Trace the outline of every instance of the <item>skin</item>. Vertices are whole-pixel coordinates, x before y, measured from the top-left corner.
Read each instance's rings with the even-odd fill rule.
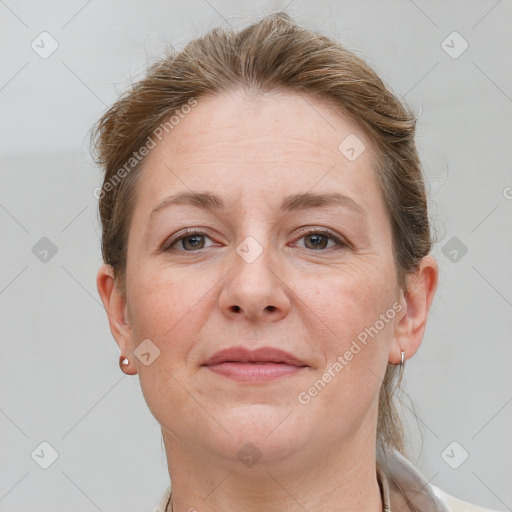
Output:
[[[103,265],[98,272],[97,285],[115,340],[130,363],[123,371],[132,375],[138,372],[145,401],[162,428],[173,492],[173,511],[287,511],[382,511],[375,469],[375,444],[379,391],[388,363],[399,364],[401,348],[412,358],[420,346],[438,279],[438,266],[433,256],[424,257],[416,274],[408,274],[408,295],[398,287],[391,242],[391,225],[372,165],[374,161],[371,141],[354,123],[322,101],[290,93],[264,95],[235,92],[203,98],[146,157],[129,234],[125,297],[117,291],[111,266]],[[267,344],[288,351],[307,363],[307,369],[274,381],[254,384],[235,382],[200,365],[217,350],[235,345],[257,348]],[[360,333],[394,305],[399,303],[402,308],[307,405],[296,398],[316,381]],[[341,206],[323,206],[281,214],[277,207],[287,195],[309,192],[337,192],[352,197],[367,213],[363,216]],[[224,211],[205,210],[189,205],[174,205],[149,214],[166,196],[180,192],[213,192],[227,203]],[[355,134],[367,148],[354,162],[339,152],[338,146],[348,134]],[[147,367],[132,352],[146,338],[161,350],[159,356]],[[263,249],[257,260],[248,263],[235,250],[250,235]],[[236,456],[246,443],[254,443],[262,458],[250,468]],[[197,228],[207,235],[176,241],[168,251],[158,250],[183,234],[183,228]],[[330,236],[315,238],[319,228],[326,228],[347,245],[338,246]]]

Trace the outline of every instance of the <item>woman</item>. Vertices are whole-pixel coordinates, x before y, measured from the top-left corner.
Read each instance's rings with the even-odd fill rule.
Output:
[[[217,29],[150,67],[149,73],[107,111],[95,128],[94,139],[106,177],[98,195],[103,232],[102,250],[105,263],[98,272],[97,286],[121,353],[120,366],[127,375],[139,374],[145,401],[162,428],[171,485],[164,495],[157,511],[410,511],[485,510],[454,498],[429,483],[406,457],[401,426],[392,398],[405,363],[419,348],[438,281],[438,265],[432,256],[426,193],[414,140],[415,119],[364,62],[328,38],[299,27],[285,14],[279,12],[237,33]]]

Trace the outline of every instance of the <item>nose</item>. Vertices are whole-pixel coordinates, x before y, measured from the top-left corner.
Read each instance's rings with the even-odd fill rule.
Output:
[[[234,252],[233,257],[233,268],[228,273],[219,297],[219,306],[223,314],[231,319],[242,318],[254,322],[275,322],[287,316],[290,310],[290,291],[279,271],[279,266],[276,261],[276,257],[272,258],[271,250],[266,246],[256,259],[246,258],[243,252]]]

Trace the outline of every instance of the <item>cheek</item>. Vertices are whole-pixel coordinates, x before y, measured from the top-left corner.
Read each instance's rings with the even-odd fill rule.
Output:
[[[208,290],[208,283],[205,283],[204,278],[195,278],[189,271],[186,275],[175,269],[166,271],[155,268],[151,268],[146,272],[140,268],[131,282],[129,299],[134,313],[134,324],[139,334],[145,337],[154,338],[163,342],[168,338],[172,338],[177,331],[183,331],[183,325],[191,326],[187,321],[188,317],[193,316],[196,305]]]
[[[200,279],[191,278],[189,274],[185,276],[174,269],[170,271],[160,271],[144,272],[141,268],[131,282],[131,307],[133,311],[132,334],[134,349],[142,340],[149,339],[157,347],[159,354],[151,364],[147,366],[136,359],[141,388],[146,402],[156,419],[163,425],[169,426],[175,424],[174,418],[178,410],[181,417],[187,416],[188,421],[204,422],[204,418],[187,391],[189,378],[187,363],[187,355],[199,338],[199,331],[205,320],[197,316],[202,314],[201,298],[205,296],[212,285]]]
[[[366,273],[356,278],[354,274],[347,273],[324,281],[311,282],[311,291],[306,298],[311,309],[309,316],[314,331],[310,333],[323,351],[324,366],[318,369],[308,388],[301,389],[303,402],[310,401],[304,408],[304,414],[308,415],[308,408],[324,419],[319,427],[325,436],[331,436],[333,431],[349,434],[349,430],[357,430],[371,408],[374,415],[377,409],[371,407],[378,399],[380,386],[386,370],[388,348],[392,335],[394,322],[390,315],[386,318],[387,322],[380,320],[380,315],[389,311],[392,305],[392,296],[379,276]]]
[[[314,389],[304,390],[318,409],[340,428],[346,428],[343,423],[348,414],[357,419],[363,417],[373,402],[378,397],[379,389],[387,367],[388,353],[393,334],[395,310],[393,309],[392,276],[377,267],[348,266],[335,275],[327,276],[314,280],[309,280],[309,286],[302,288],[311,290],[305,300],[311,308],[310,318],[313,329],[309,333],[315,340],[323,354],[324,366],[318,369],[318,374],[311,383]]]
[[[329,352],[343,350],[351,339],[372,326],[388,311],[392,308],[394,298],[393,274],[381,267],[364,265],[348,265],[334,273],[314,278],[302,279],[301,292],[304,301],[323,323],[330,338]],[[385,337],[391,329],[391,319],[387,318],[384,327],[379,321],[378,328]]]

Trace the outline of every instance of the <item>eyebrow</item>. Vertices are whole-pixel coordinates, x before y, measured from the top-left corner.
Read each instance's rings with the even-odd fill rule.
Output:
[[[284,213],[299,210],[325,206],[340,206],[365,216],[367,215],[367,211],[351,198],[347,196],[337,193],[325,193],[321,194],[309,192],[291,195],[285,198],[281,204],[279,210]],[[208,210],[221,210],[225,209],[225,203],[220,197],[208,192],[204,193],[198,192],[182,192],[170,196],[164,199],[152,210],[151,215],[171,205],[188,205]]]

